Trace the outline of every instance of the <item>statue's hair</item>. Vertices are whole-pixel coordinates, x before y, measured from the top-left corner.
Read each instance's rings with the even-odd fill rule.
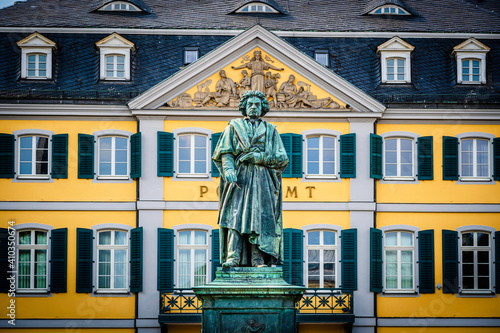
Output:
[[[263,117],[270,109],[269,104],[263,93],[259,91],[254,90],[250,90],[243,95],[239,103],[238,107],[243,116],[246,116],[246,110],[248,99],[252,97],[257,97],[261,99],[261,104],[262,110],[261,117]]]

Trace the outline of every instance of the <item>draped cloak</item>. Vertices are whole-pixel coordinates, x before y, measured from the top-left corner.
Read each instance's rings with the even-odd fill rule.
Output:
[[[283,259],[282,228],[282,191],[281,174],[289,161],[281,139],[274,126],[262,120],[253,126],[247,118],[231,120],[219,139],[212,158],[221,173],[219,192],[219,214],[218,221],[220,228],[220,248],[221,262],[226,262],[228,229],[234,229],[251,244],[258,244],[260,250],[275,258],[280,264]],[[223,175],[222,158],[223,154],[230,154],[234,156],[235,172],[237,176],[237,186],[231,183],[226,182]],[[249,162],[240,162],[241,157],[250,152],[258,152],[263,153],[263,162],[257,165]],[[246,256],[242,253],[240,265],[248,265]]]

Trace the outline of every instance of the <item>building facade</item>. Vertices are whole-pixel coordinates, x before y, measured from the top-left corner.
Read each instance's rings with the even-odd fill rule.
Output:
[[[0,298],[7,311],[0,322],[0,330],[55,332],[198,332],[201,328],[201,306],[190,288],[211,282],[219,265],[218,202],[219,171],[211,161],[211,153],[229,120],[240,116],[237,106],[243,92],[257,88],[267,95],[272,110],[263,118],[277,127],[291,162],[283,174],[284,279],[308,289],[296,308],[298,332],[459,332],[463,331],[496,332],[500,326],[500,238],[500,7],[495,1],[374,0],[370,1],[227,1],[222,3],[143,0],[90,2],[31,0],[0,10],[0,199],[2,268]]]

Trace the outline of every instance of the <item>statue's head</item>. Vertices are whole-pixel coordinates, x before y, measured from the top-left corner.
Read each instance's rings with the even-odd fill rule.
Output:
[[[260,58],[261,60],[261,52],[260,50],[256,50],[255,52],[254,50],[254,57],[259,60]]]
[[[242,70],[241,73],[242,75],[247,76],[248,74],[246,70]]]
[[[255,118],[262,117],[269,111],[269,104],[263,93],[259,91],[252,90],[245,93],[242,97],[239,103],[239,109],[243,116],[247,116],[251,118]],[[255,114],[257,108],[260,113],[256,116]]]
[[[222,77],[220,78],[225,78],[226,76],[226,74],[224,70],[221,70],[219,73],[219,75]]]

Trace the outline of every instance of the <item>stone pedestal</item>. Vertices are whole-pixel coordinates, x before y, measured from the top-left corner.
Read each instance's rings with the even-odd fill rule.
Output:
[[[295,309],[295,303],[301,298],[305,288],[289,285],[283,280],[281,267],[265,267],[261,268],[245,267],[237,267],[228,269],[218,268],[215,281],[207,285],[193,288],[194,292],[203,303],[202,328],[203,333],[240,333],[252,332],[287,333],[296,332]]]

